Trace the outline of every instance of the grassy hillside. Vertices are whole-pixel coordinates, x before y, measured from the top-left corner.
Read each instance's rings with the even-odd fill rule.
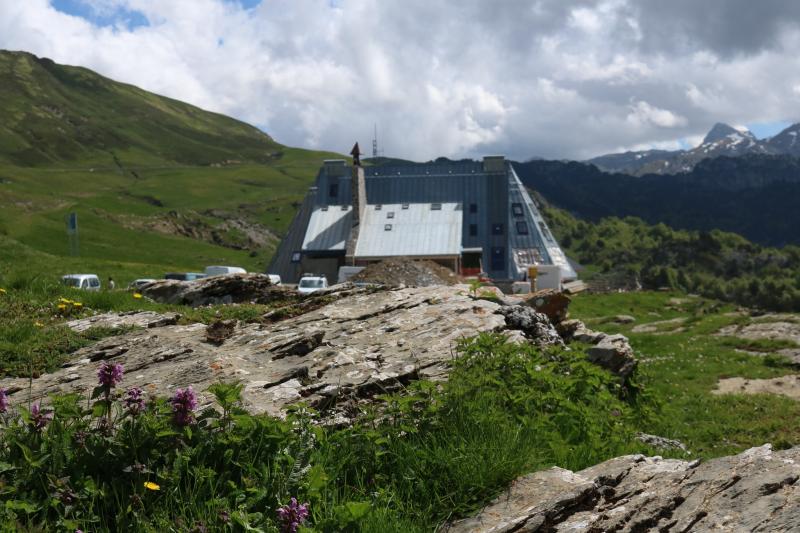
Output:
[[[340,155],[283,147],[260,130],[239,121],[107,79],[87,69],[65,66],[25,53],[0,51],[0,234],[5,245],[0,257],[6,271],[29,268],[15,259],[21,250],[46,253],[48,267],[33,267],[50,275],[76,270],[114,276],[124,282],[130,278],[161,275],[167,270],[197,270],[214,263],[233,264],[262,271],[323,160]],[[71,258],[64,217],[71,212],[79,214],[79,258]]]

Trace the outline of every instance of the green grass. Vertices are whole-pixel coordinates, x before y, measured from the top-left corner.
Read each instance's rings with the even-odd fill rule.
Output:
[[[699,457],[707,458],[730,454],[769,442],[781,446],[800,443],[800,404],[787,398],[773,395],[712,395],[719,378],[738,376],[751,379],[772,378],[797,372],[791,367],[773,357],[750,355],[737,350],[754,349],[765,354],[790,346],[791,342],[778,340],[746,341],[712,335],[724,326],[743,323],[750,318],[735,315],[727,316],[735,307],[700,298],[690,298],[680,306],[671,305],[669,300],[676,297],[685,298],[681,293],[643,292],[639,293],[587,294],[576,296],[571,307],[571,314],[579,319],[625,313],[635,317],[637,322],[629,325],[603,324],[602,331],[627,334],[641,362],[639,379],[653,399],[660,404],[660,416],[642,427],[643,431],[681,440]],[[635,325],[680,317],[687,319],[682,332],[661,332],[657,335],[631,332]]]

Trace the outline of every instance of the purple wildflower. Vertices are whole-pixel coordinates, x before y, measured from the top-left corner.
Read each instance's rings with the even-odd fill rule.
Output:
[[[109,389],[115,386],[123,380],[124,367],[119,363],[115,363],[103,362],[98,369],[97,372],[98,381],[100,385]]]
[[[142,389],[138,387],[133,387],[127,390],[123,399],[123,403],[128,412],[135,416],[144,411],[146,402],[144,398]]]
[[[8,409],[9,405],[9,401],[7,391],[5,388],[0,388],[0,413],[6,413]]]
[[[298,528],[307,518],[309,513],[308,509],[309,503],[298,504],[297,498],[292,497],[289,504],[279,507],[277,511],[278,517],[282,523],[281,531],[284,533],[296,533]]]
[[[194,419],[193,415],[193,411],[197,406],[197,401],[196,396],[191,386],[184,389],[177,388],[174,395],[169,401],[172,405],[174,420],[175,424],[179,426],[186,426],[192,423]]]
[[[53,418],[53,411],[43,410],[41,406],[41,402],[33,404],[30,411],[31,425],[37,431],[42,430]]]

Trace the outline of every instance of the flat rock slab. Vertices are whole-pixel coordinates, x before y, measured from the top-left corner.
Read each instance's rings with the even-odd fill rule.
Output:
[[[796,375],[789,375],[768,379],[747,379],[739,377],[727,378],[719,380],[717,387],[713,392],[715,394],[773,394],[786,396],[796,400],[800,400],[800,376]]]
[[[121,329],[130,327],[149,328],[171,325],[175,325],[182,315],[175,313],[160,314],[150,311],[134,311],[123,313],[108,313],[100,314],[85,318],[73,320],[66,323],[66,326],[77,332],[82,332],[94,327],[98,327],[114,329]]]
[[[637,325],[632,328],[631,332],[636,333],[673,333],[685,330],[681,326],[685,323],[686,319],[681,317],[672,319],[653,322]]]
[[[790,340],[800,344],[800,322],[788,321],[759,321],[742,326],[734,325],[725,327],[718,331],[716,335],[725,336],[733,336],[746,339],[769,339]]]
[[[556,531],[560,532],[651,531],[674,532],[770,532],[800,531],[800,447],[776,452],[767,445],[738,454],[701,463],[697,461],[667,460],[639,455],[618,457],[576,473],[556,467],[517,479],[508,490],[474,517],[445,526],[443,530],[452,533]]]
[[[159,326],[118,335],[78,351],[62,369],[34,380],[31,391],[34,399],[54,393],[88,394],[96,384],[96,369],[102,360],[122,363],[125,368],[124,387],[138,386],[153,394],[169,397],[176,388],[192,385],[199,393],[202,401],[210,402],[207,387],[221,381],[241,380],[245,386],[243,393],[245,407],[252,412],[280,415],[289,404],[304,401],[323,409],[337,403],[342,398],[370,395],[419,378],[442,379],[446,377],[457,340],[482,332],[505,329],[505,318],[497,312],[499,304],[485,300],[474,300],[456,287],[429,287],[354,294],[300,316],[268,325],[255,324],[237,325],[230,336],[219,345],[206,342],[207,332],[205,324]],[[28,379],[3,379],[0,384],[12,393],[12,402],[28,401]]]

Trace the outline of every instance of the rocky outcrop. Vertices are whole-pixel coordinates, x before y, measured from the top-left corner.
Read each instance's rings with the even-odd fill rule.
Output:
[[[612,372],[625,382],[635,370],[638,364],[628,340],[624,335],[618,334],[611,335],[601,332],[597,332],[587,328],[581,321],[573,319],[561,322],[558,327],[561,334],[567,339],[592,345],[587,351],[588,358],[592,362]]]
[[[267,275],[247,273],[249,274],[234,274],[204,278],[192,281],[160,280],[149,283],[141,288],[141,293],[145,296],[160,303],[188,305],[194,307],[212,304],[225,304],[249,302],[260,303],[268,303],[293,296],[292,290],[284,287],[272,285]]]
[[[546,315],[536,312],[533,308],[522,305],[501,306],[498,312],[504,316],[508,329],[521,331],[524,335],[526,339],[535,344],[542,346],[564,346],[564,342]]]
[[[58,392],[90,393],[96,382],[96,369],[100,361],[121,362],[125,368],[124,386],[138,386],[152,394],[163,396],[172,394],[175,388],[191,385],[208,401],[207,387],[221,381],[241,380],[244,384],[243,398],[248,411],[280,415],[289,404],[303,401],[335,415],[352,409],[353,403],[420,378],[446,379],[455,344],[461,339],[482,332],[498,331],[506,328],[504,316],[497,314],[500,304],[487,300],[469,298],[465,291],[448,287],[428,287],[373,292],[361,290],[303,315],[269,324],[225,324],[209,329],[205,324],[173,325],[134,331],[103,340],[92,346],[79,350],[62,369],[34,380],[30,391],[34,399]],[[12,392],[12,402],[28,401],[27,379],[4,379],[0,384]]]
[[[556,467],[517,479],[507,491],[492,502],[475,517],[450,524],[443,530],[452,533],[544,531],[555,532],[655,531],[668,532],[702,532],[713,531],[752,532],[799,531],[800,524],[800,447],[777,452],[766,445],[739,454],[706,462],[663,459],[659,457],[622,456],[578,472],[573,472]]]
[[[567,295],[562,292],[551,289],[545,289],[534,293],[524,301],[524,305],[528,305],[537,311],[546,315],[554,325],[568,318],[568,308],[571,300]]]

